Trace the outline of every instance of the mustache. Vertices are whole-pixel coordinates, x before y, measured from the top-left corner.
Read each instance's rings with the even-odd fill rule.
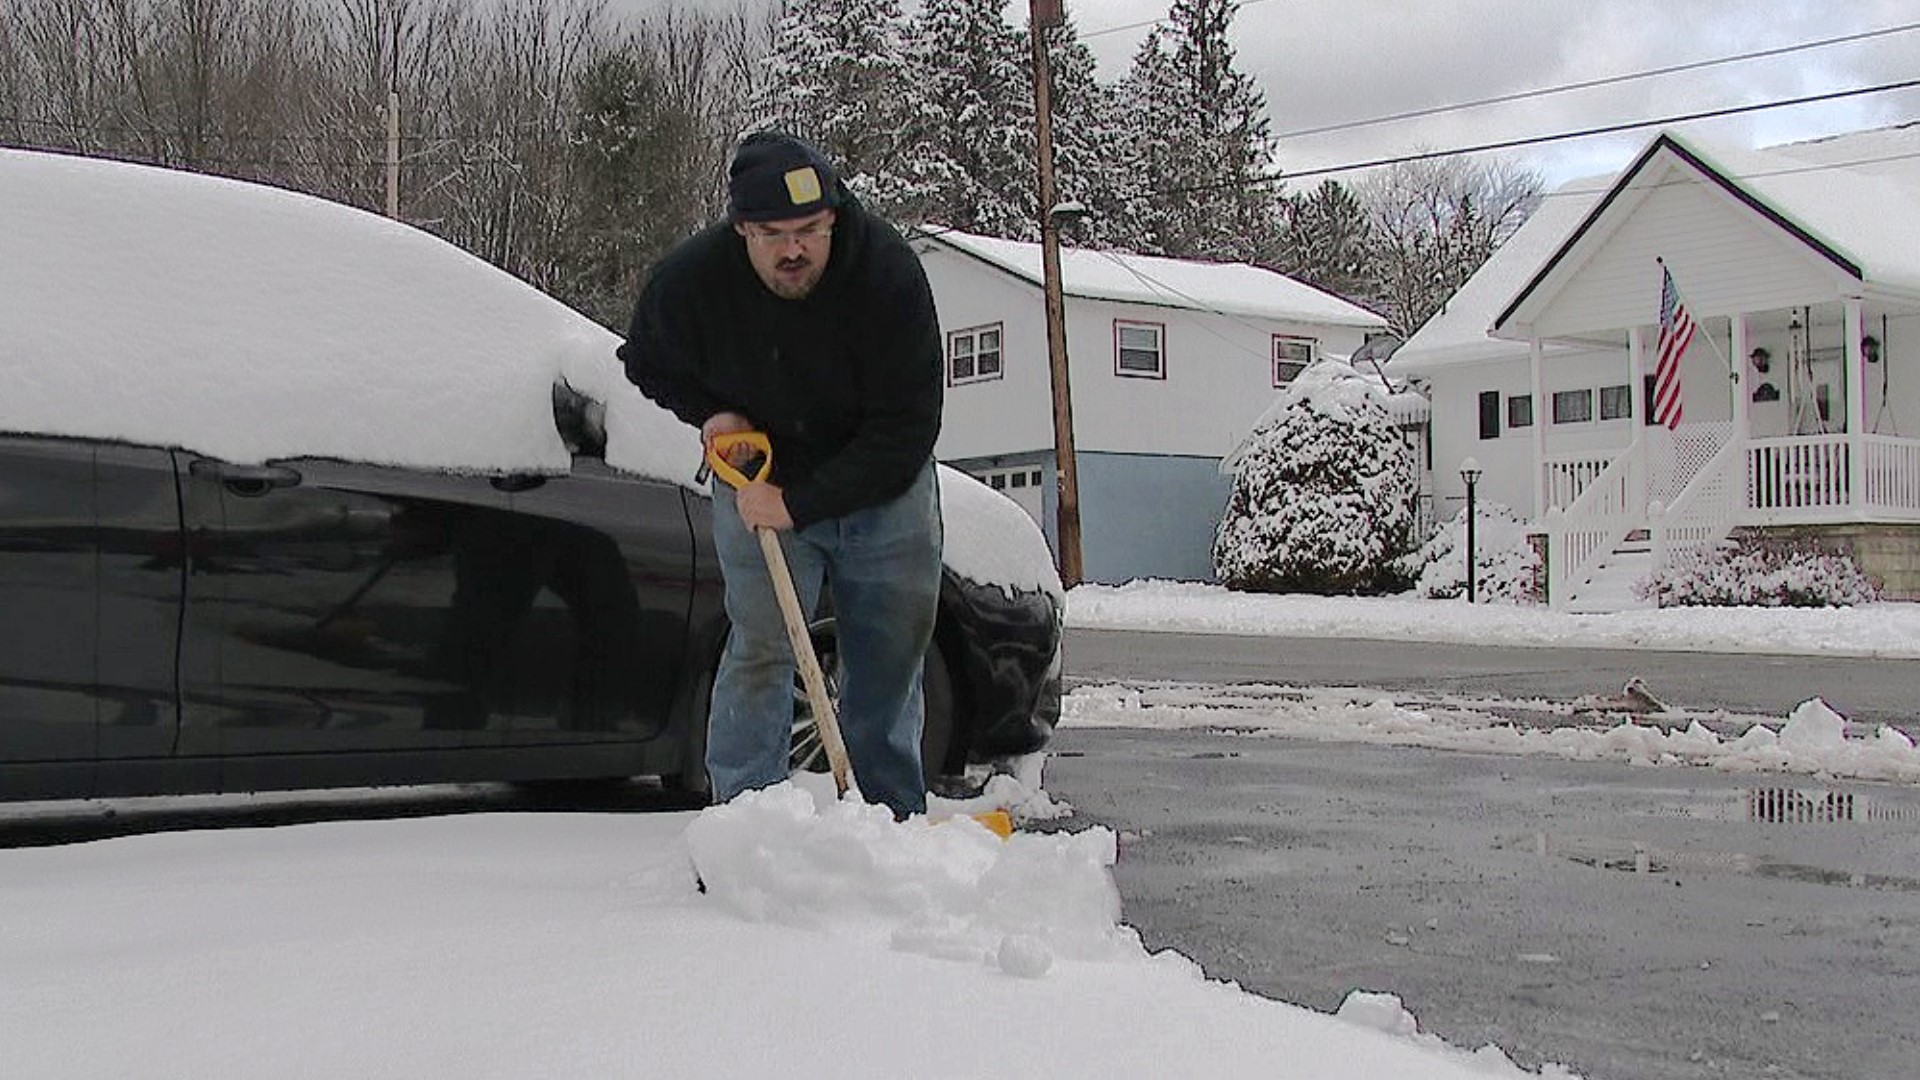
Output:
[[[806,268],[811,265],[811,260],[806,256],[801,255],[797,256],[787,256],[777,260],[776,269],[783,271],[793,271]]]

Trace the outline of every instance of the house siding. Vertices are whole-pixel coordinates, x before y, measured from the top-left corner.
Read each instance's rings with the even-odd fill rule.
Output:
[[[1347,355],[1364,344],[1367,327],[1320,324],[1067,295],[1065,310],[1079,487],[1084,576],[1090,581],[1119,582],[1138,577],[1211,580],[1211,543],[1232,483],[1217,468],[1276,399],[1272,354],[1274,336],[1314,338],[1321,354]],[[916,242],[932,286],[943,333],[1000,322],[1003,327],[1003,376],[948,387],[936,458],[972,472],[1012,462],[1045,461],[1047,478],[1039,521],[1051,544],[1056,544],[1057,499],[1051,377],[1041,288],[1033,283],[936,241]],[[1164,378],[1119,375],[1115,368],[1115,321],[1155,323],[1163,327]]]
[[[940,460],[951,461],[1053,449],[1051,374],[1043,311],[1037,290],[950,249],[927,244],[921,258],[935,290],[944,351],[948,332],[993,323],[1002,323],[1003,376],[946,388],[942,428],[934,453]]]
[[[1362,330],[1313,326],[1069,297],[1067,323],[1077,448],[1083,451],[1211,457],[1216,461],[1231,452],[1280,392],[1273,385],[1271,350],[1274,334],[1316,338],[1322,353],[1348,354],[1364,342]],[[1144,378],[1116,375],[1114,365],[1115,320],[1159,323],[1164,329],[1165,378]]]
[[[1582,266],[1560,268],[1566,284],[1535,316],[1532,326],[1535,335],[1547,339],[1604,333],[1620,328],[1657,325],[1661,284],[1657,259],[1664,258],[1689,309],[1696,318],[1840,299],[1845,278],[1833,264],[1752,211],[1721,188],[1692,178],[1692,173],[1673,168],[1665,174],[1664,186],[1655,186]]]
[[[1511,428],[1505,423],[1505,397],[1530,393],[1527,365],[1524,359],[1471,365],[1437,375],[1427,386],[1434,422],[1431,426],[1433,511],[1436,521],[1448,520],[1464,506],[1465,493],[1459,465],[1472,456],[1484,471],[1476,486],[1476,499],[1509,507],[1524,515],[1532,513],[1530,456],[1532,428]],[[1478,413],[1480,393],[1496,391],[1503,397],[1500,433],[1492,439],[1479,439]],[[1441,417],[1458,418],[1452,422],[1438,422]]]

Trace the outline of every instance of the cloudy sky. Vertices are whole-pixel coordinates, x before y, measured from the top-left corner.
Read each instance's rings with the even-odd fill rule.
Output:
[[[1260,83],[1279,144],[1279,165],[1291,172],[1337,167],[1425,149],[1449,149],[1920,79],[1920,29],[1548,95],[1537,91],[1901,27],[1920,27],[1919,0],[1378,0],[1245,0],[1235,23],[1234,42],[1241,66]],[[1703,121],[1683,129],[1745,145],[1758,145],[1920,119],[1920,88]],[[1172,0],[1066,0],[1068,10],[1108,79],[1120,76],[1153,20],[1164,18]],[[1515,152],[1551,180],[1619,169],[1650,136],[1651,128],[1615,135],[1550,143]],[[1314,134],[1292,133],[1517,94],[1534,94],[1517,101]],[[611,0],[618,10],[646,11],[665,0]],[[681,0],[712,9],[731,8],[737,0]],[[1010,0],[1009,9],[1024,18],[1025,0]]]

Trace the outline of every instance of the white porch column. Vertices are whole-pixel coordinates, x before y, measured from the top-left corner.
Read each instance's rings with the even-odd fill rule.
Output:
[[[1859,297],[1849,297],[1844,301],[1845,349],[1842,365],[1848,453],[1848,506],[1858,512],[1866,506],[1866,449],[1863,438],[1865,429],[1865,378],[1863,344],[1864,301]]]
[[[1529,336],[1530,387],[1533,400],[1533,423],[1531,427],[1531,440],[1533,479],[1533,498],[1532,519],[1539,519],[1550,504],[1547,473],[1545,466],[1545,430],[1550,420],[1543,381],[1543,353],[1541,340],[1536,336]]]
[[[1646,455],[1635,453],[1639,445],[1647,439],[1650,428],[1649,419],[1653,410],[1653,400],[1644,393],[1645,351],[1641,328],[1635,326],[1627,329],[1629,375],[1628,384],[1631,400],[1640,401],[1646,416],[1636,412],[1632,419],[1631,434],[1625,452],[1629,457],[1629,489],[1635,506],[1644,506],[1647,501],[1647,480]]]
[[[1748,382],[1746,375],[1747,357],[1750,350],[1746,312],[1737,312],[1730,319],[1730,347],[1733,376],[1729,381],[1732,398],[1732,425],[1734,442],[1744,447],[1750,432],[1750,394],[1745,388]]]

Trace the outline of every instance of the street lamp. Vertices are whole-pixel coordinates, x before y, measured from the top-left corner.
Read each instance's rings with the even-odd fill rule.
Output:
[[[1475,457],[1469,456],[1461,463],[1460,474],[1465,484],[1466,494],[1466,539],[1467,599],[1470,604],[1477,603],[1476,501],[1476,485],[1484,471]]]

